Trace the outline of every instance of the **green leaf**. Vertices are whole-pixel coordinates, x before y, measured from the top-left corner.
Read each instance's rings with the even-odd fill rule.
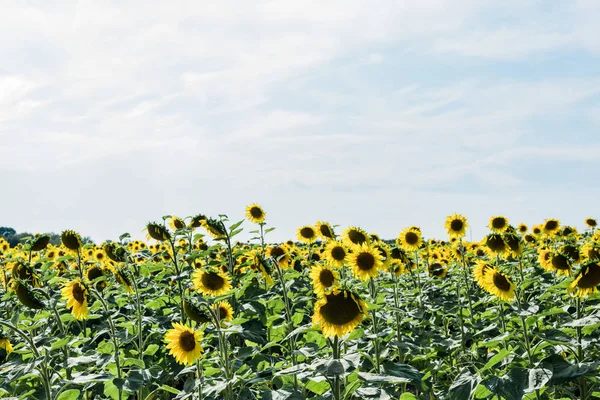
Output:
[[[553,373],[551,370],[543,368],[535,368],[529,370],[529,375],[528,386],[525,391],[528,393],[532,392],[545,386],[549,382],[553,375]]]
[[[499,353],[490,358],[490,359],[481,370],[482,372],[487,370],[493,367],[497,364],[504,360],[507,357],[513,353],[510,349],[503,348]]]
[[[71,337],[69,336],[67,336],[52,342],[51,346],[51,350],[55,350],[63,348],[71,339]]]
[[[80,394],[80,390],[74,389],[69,389],[60,394],[57,398],[57,400],[77,400]]]
[[[161,389],[172,394],[174,394],[178,395],[180,392],[179,390],[172,387],[168,385],[164,384],[159,388]]]
[[[456,378],[450,387],[448,391],[449,399],[456,400],[461,400],[470,399],[472,394],[477,386],[479,382],[478,376],[473,374],[467,370],[465,370]]]
[[[318,377],[310,380],[309,380],[305,386],[306,389],[318,395],[321,395],[327,391],[330,387],[329,383],[323,378],[322,377]]]
[[[415,395],[411,393],[406,392],[401,395],[399,400],[418,400],[418,399]]]
[[[407,383],[411,382],[410,379],[397,377],[391,375],[377,374],[362,372],[357,372],[360,379],[370,382],[381,383],[391,383],[395,384],[402,383]]]

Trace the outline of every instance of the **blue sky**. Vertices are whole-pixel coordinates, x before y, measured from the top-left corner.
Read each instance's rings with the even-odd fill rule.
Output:
[[[407,226],[420,224],[426,236],[442,237],[444,217],[456,211],[468,216],[474,240],[485,234],[488,217],[502,213],[513,223],[536,224],[551,216],[581,228],[584,217],[598,215],[600,148],[600,3],[596,1],[459,1],[441,0],[371,1],[333,1],[181,2],[177,7],[161,1],[93,2],[4,1],[0,7],[0,171],[4,188],[0,224],[35,232],[74,229],[97,240],[114,239],[126,231],[140,238],[145,223],[165,215],[228,214],[232,220],[242,219],[245,205],[258,201],[267,210],[273,240],[292,238],[297,227],[323,219],[344,226],[357,225],[391,239]]]

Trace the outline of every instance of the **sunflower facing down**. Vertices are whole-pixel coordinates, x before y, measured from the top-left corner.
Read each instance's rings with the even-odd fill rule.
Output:
[[[67,308],[72,308],[72,314],[76,320],[85,320],[88,316],[88,304],[87,297],[88,293],[87,289],[80,279],[76,279],[65,284],[61,292],[63,297],[67,302]]]
[[[342,241],[346,246],[350,247],[354,245],[370,244],[370,240],[369,236],[366,231],[358,227],[349,226],[345,229],[342,234]]]
[[[339,268],[343,267],[346,257],[348,253],[345,247],[341,242],[335,241],[330,241],[327,245],[324,252],[326,258],[329,263],[335,267]]]
[[[509,248],[507,244],[503,238],[501,234],[493,233],[486,236],[485,241],[486,249],[490,255],[501,255],[505,253]]]
[[[585,223],[587,227],[591,228],[595,228],[598,224],[596,219],[594,218],[589,217],[585,219]]]
[[[418,250],[423,242],[422,239],[420,230],[418,230],[411,228],[407,228],[402,231],[399,236],[396,240],[396,245],[401,248],[407,251],[414,251]]]
[[[336,289],[331,293],[327,294],[315,303],[313,319],[313,325],[318,325],[325,337],[335,336],[340,337],[352,332],[360,323],[365,315],[367,315],[367,307],[365,302],[361,300],[359,296],[347,290],[340,290]]]
[[[179,230],[185,228],[186,226],[185,222],[180,218],[176,216],[172,216],[169,221],[169,224],[173,230]]]
[[[205,295],[214,296],[219,296],[225,294],[231,289],[230,278],[228,273],[222,272],[218,272],[211,270],[198,269],[192,274],[192,278],[194,286],[198,291]]]
[[[334,231],[332,227],[328,222],[318,221],[315,225],[317,232],[318,236],[324,240],[333,240],[335,239],[335,235]]]
[[[217,316],[218,320],[221,324],[224,322],[229,322],[233,320],[234,313],[231,304],[227,301],[220,301],[212,306],[216,316]]]
[[[516,286],[504,275],[498,271],[494,268],[491,270],[486,271],[483,277],[483,288],[489,293],[504,301],[510,301],[514,299]]]
[[[251,222],[259,224],[264,222],[266,217],[266,214],[261,206],[256,203],[254,203],[246,207],[246,216]]]
[[[550,259],[550,263],[551,269],[556,271],[558,275],[567,275],[567,276],[571,274],[571,263],[567,256],[558,252],[554,252]]]
[[[436,262],[436,263],[429,264],[428,269],[429,275],[432,276],[442,279],[447,275],[447,271],[448,271],[447,267],[441,263]]]
[[[339,275],[337,271],[333,270],[328,266],[324,266],[317,264],[311,269],[309,276],[312,280],[314,291],[318,296],[323,296],[326,291],[335,286],[339,278]]]
[[[446,218],[445,225],[448,235],[452,238],[461,238],[466,235],[466,230],[469,226],[466,219],[463,215],[454,213]]]
[[[600,283],[600,264],[596,262],[592,262],[582,267],[573,281],[568,288],[569,293],[575,292],[575,295],[579,297],[583,297],[589,294],[596,293],[598,292],[597,287]]]
[[[76,232],[72,230],[66,230],[61,233],[61,241],[64,247],[70,250],[77,251],[82,247],[82,241],[80,235]]]
[[[352,248],[352,252],[348,256],[348,262],[352,269],[355,276],[359,279],[364,281],[370,278],[375,278],[383,265],[380,254],[377,249],[366,244],[357,245]]]
[[[202,333],[180,323],[172,323],[173,328],[167,331],[165,335],[164,340],[167,344],[166,348],[170,350],[169,354],[175,357],[177,362],[184,365],[191,365],[198,359],[199,359],[203,350],[200,342],[202,337]]]

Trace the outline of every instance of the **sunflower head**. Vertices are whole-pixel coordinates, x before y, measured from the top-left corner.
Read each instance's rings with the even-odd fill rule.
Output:
[[[407,228],[401,232],[399,236],[396,240],[396,245],[401,248],[407,251],[415,251],[419,249],[423,242],[421,235],[421,231],[411,228]]]
[[[556,219],[551,218],[544,221],[543,225],[543,229],[544,233],[550,234],[550,235],[558,233],[560,228],[560,221]]]
[[[528,228],[526,224],[522,223],[520,223],[517,228],[518,232],[521,234],[525,234],[528,230]]]
[[[380,254],[377,249],[365,243],[361,245],[357,245],[352,248],[352,252],[348,255],[349,261],[348,261],[352,268],[354,275],[361,280],[367,280],[371,278],[375,278],[383,265]]]
[[[334,240],[335,238],[335,234],[333,229],[331,225],[327,222],[322,221],[318,221],[315,225],[317,232],[318,236],[324,240]]]
[[[169,221],[169,224],[173,230],[179,230],[185,228],[186,226],[185,222],[180,218],[176,216],[172,216]]]
[[[67,308],[72,308],[72,314],[75,319],[80,320],[85,320],[88,316],[88,300],[87,302],[88,292],[87,288],[81,280],[77,279],[66,283],[62,290],[62,296],[67,302]]]
[[[484,284],[484,278],[487,273],[493,271],[494,269],[493,265],[492,265],[487,262],[483,260],[478,260],[475,264],[473,271],[474,280],[476,281],[479,286],[483,288]]]
[[[316,241],[317,239],[317,233],[314,227],[310,226],[303,226],[299,228],[298,227],[296,236],[299,241],[306,244],[310,244]]]
[[[309,276],[312,280],[314,291],[318,296],[322,296],[327,291],[334,287],[339,279],[339,275],[337,271],[333,270],[329,267],[316,264],[312,269]]]
[[[157,223],[152,222],[147,224],[146,228],[148,237],[156,240],[160,242],[172,239],[171,238],[171,235],[165,226]]]
[[[82,247],[82,243],[80,235],[76,232],[72,230],[66,230],[61,233],[61,241],[64,247],[70,250],[77,251]]]
[[[229,274],[208,269],[199,269],[194,272],[192,276],[194,287],[203,294],[211,296],[219,296],[228,292],[231,288],[230,279]]]
[[[597,227],[598,224],[596,219],[594,218],[589,217],[585,219],[585,223],[589,228],[593,228]]]
[[[467,222],[466,217],[460,214],[454,213],[446,218],[445,226],[448,234],[452,238],[462,238],[466,234],[466,230],[469,226]]]
[[[183,308],[185,313],[188,318],[195,322],[200,323],[206,323],[210,321],[209,316],[205,313],[198,307],[189,300],[184,298],[183,304]]]
[[[329,263],[334,266],[339,268],[343,266],[345,262],[347,254],[348,253],[345,247],[341,242],[337,241],[330,241],[327,245],[325,249],[325,256]]]
[[[11,343],[8,337],[6,336],[1,332],[0,333],[0,349],[5,349],[3,350],[7,353],[11,353],[13,350],[13,348]]]
[[[224,238],[227,234],[224,224],[220,221],[216,219],[212,218],[207,218],[202,221],[202,225],[213,238],[217,239]]]
[[[191,219],[189,223],[189,227],[193,228],[197,228],[202,226],[203,225],[203,221],[207,220],[207,217],[205,215],[201,214],[194,215]]]
[[[353,331],[360,323],[366,314],[366,303],[360,299],[358,295],[348,290],[336,290],[322,297],[315,305],[313,319],[313,325],[319,325],[324,336],[329,337],[334,336],[341,337]]]
[[[514,257],[517,257],[521,255],[523,251],[523,244],[519,235],[515,233],[511,233],[505,232],[503,235],[503,239]]]
[[[246,207],[246,216],[251,222],[259,224],[264,222],[266,217],[266,214],[261,206],[256,203],[254,203]]]
[[[536,225],[532,227],[532,234],[537,236],[542,234],[543,230],[543,225],[539,224],[541,225]]]
[[[502,300],[506,301],[510,301],[514,299],[516,286],[511,282],[509,278],[498,271],[495,268],[491,270],[486,272],[483,278],[483,288],[491,294]]]
[[[165,335],[164,340],[167,344],[166,348],[169,349],[169,354],[175,357],[177,362],[184,365],[191,365],[198,359],[199,359],[203,350],[201,345],[202,333],[180,323],[173,322],[172,325],[173,329],[168,330]]]
[[[494,216],[490,218],[490,220],[488,226],[491,231],[497,233],[501,233],[505,231],[508,227],[509,225],[508,221],[505,217],[501,216]]]
[[[342,236],[342,241],[346,246],[350,247],[354,245],[370,244],[370,238],[367,232],[358,227],[350,226],[343,231]]]
[[[502,235],[496,233],[492,233],[487,235],[485,239],[485,244],[488,250],[493,254],[502,254],[506,252],[508,248],[508,246],[502,236]]]
[[[31,250],[34,251],[40,251],[45,249],[48,245],[50,241],[50,236],[46,234],[42,235],[36,235],[33,239],[31,245]]]
[[[433,263],[430,263],[428,267],[428,271],[430,275],[441,279],[445,277],[447,273],[447,267],[441,263],[437,262]]]
[[[600,264],[596,262],[592,262],[583,266],[582,267],[573,281],[568,288],[568,292],[575,292],[576,296],[583,297],[589,294],[598,292],[597,287],[600,283]]]
[[[550,263],[552,267],[557,273],[559,275],[563,274],[568,276],[571,272],[571,263],[566,255],[556,252],[551,255]]]
[[[221,301],[213,305],[213,310],[218,319],[218,321],[222,323],[225,322],[229,322],[233,320],[234,314],[233,309],[231,305],[228,301]]]

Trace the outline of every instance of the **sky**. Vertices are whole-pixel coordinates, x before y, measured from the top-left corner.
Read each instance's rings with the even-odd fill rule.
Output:
[[[536,224],[551,216],[582,229],[584,217],[599,217],[600,184],[600,2],[593,0],[569,1],[491,0],[197,1],[4,1],[0,1],[0,224],[20,231],[45,232],[73,229],[98,241],[113,240],[125,232],[142,239],[144,225],[165,215],[226,214],[233,222],[243,218],[246,205],[257,202],[265,209],[272,242],[295,237],[296,228],[323,220],[344,227],[353,225],[392,239],[405,227],[419,225],[426,237],[445,237],[444,220],[455,211],[468,217],[471,240],[478,240],[487,233],[488,218],[503,214],[512,223]],[[245,231],[255,228],[246,221]]]

